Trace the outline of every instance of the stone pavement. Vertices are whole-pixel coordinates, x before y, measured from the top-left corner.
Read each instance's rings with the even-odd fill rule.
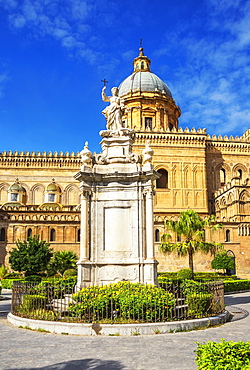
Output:
[[[209,340],[218,341],[222,338],[235,341],[250,341],[250,317],[248,313],[250,309],[250,292],[227,295],[225,299],[229,310],[234,315],[233,320],[219,327],[196,331],[142,336],[116,337],[84,337],[37,332],[13,327],[6,321],[6,314],[10,309],[10,292],[3,291],[2,295],[9,299],[0,301],[0,369],[9,370],[37,369],[44,370],[85,370],[89,369],[102,370],[166,370],[190,370],[197,369],[194,360],[195,355],[194,351],[197,347],[196,342],[201,342]]]

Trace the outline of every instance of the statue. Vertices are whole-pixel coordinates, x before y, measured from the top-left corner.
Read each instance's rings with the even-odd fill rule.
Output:
[[[119,90],[116,86],[111,89],[112,95],[113,96],[107,96],[105,92],[106,86],[104,86],[102,90],[102,100],[106,102],[110,102],[110,105],[105,108],[102,112],[104,115],[107,121],[107,130],[111,130],[114,131],[119,130],[119,129],[124,127],[122,121],[122,116],[124,109],[124,104],[123,99],[122,99],[118,96]]]
[[[146,144],[144,150],[142,151],[143,157],[143,164],[150,163],[152,162],[152,159],[154,152],[150,146],[150,140],[146,140]]]

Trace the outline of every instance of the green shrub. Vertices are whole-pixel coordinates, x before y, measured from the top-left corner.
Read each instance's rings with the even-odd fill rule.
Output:
[[[193,274],[191,269],[187,268],[183,269],[182,269],[177,272],[177,278],[183,280],[189,279],[187,280],[193,279]]]
[[[221,269],[225,271],[228,270],[234,270],[235,266],[234,258],[233,260],[232,257],[228,256],[227,251],[217,252],[214,258],[211,262],[211,267],[216,270]]]
[[[17,279],[3,279],[1,280],[2,288],[5,289],[12,289],[13,282],[15,281],[24,282],[24,279],[19,279],[15,278]]]
[[[181,286],[185,295],[187,295],[195,293],[210,293],[207,283],[203,282],[200,282],[192,280],[184,280],[186,281],[182,282]]]
[[[0,278],[4,278],[7,274],[7,270],[8,271],[4,264],[2,264],[0,268]]]
[[[245,290],[250,290],[250,280],[224,280],[224,290],[225,292],[229,292]]]
[[[66,277],[73,277],[77,276],[77,270],[75,269],[69,269],[65,271],[63,275],[64,279]]]
[[[28,311],[37,309],[41,308],[45,309],[46,305],[47,300],[45,296],[41,295],[24,295],[23,297],[22,308],[27,310]]]
[[[38,285],[34,287],[33,291],[35,294],[35,292],[55,298],[55,299],[64,298],[65,294],[71,294],[74,292],[74,288],[76,284],[77,278],[75,277],[69,277],[65,279],[61,278],[60,279],[50,278],[45,279],[47,280],[42,280]]]
[[[178,278],[171,279],[167,277],[163,276],[159,276],[158,279],[158,283],[161,284],[161,283],[164,284],[180,283],[183,281],[180,279],[176,279]]]
[[[232,370],[250,370],[250,342],[235,342],[231,341],[227,342],[223,338],[220,343],[209,341],[203,344],[197,343],[199,348],[195,351],[196,353],[196,362],[198,366],[198,370]]]
[[[177,272],[158,272],[158,277],[163,277],[171,279],[176,279],[177,277]]]
[[[42,279],[42,277],[37,275],[31,275],[26,277],[25,276],[25,281],[29,282],[33,282],[40,283]]]
[[[86,322],[91,322],[96,321],[100,322],[115,321],[123,322],[136,321],[147,322],[164,321],[170,318],[173,309],[175,305],[175,300],[173,294],[167,292],[163,289],[153,285],[145,285],[138,283],[120,282],[115,284],[111,284],[104,286],[96,286],[82,289],[79,293],[73,295],[73,299],[78,303],[70,304],[69,311],[71,315],[79,317]]]
[[[211,293],[207,293],[199,292],[201,293],[196,293],[188,294],[186,300],[187,305],[188,303],[188,314],[190,317],[197,318],[203,317],[208,315],[212,313],[212,302],[213,294]]]

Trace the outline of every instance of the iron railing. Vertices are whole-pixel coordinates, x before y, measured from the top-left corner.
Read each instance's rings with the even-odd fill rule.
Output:
[[[91,323],[95,322],[110,323],[155,322],[161,322],[177,320],[184,320],[203,317],[213,316],[224,311],[224,285],[222,281],[214,282],[199,283],[186,281],[184,282],[161,283],[157,287],[150,285],[145,285],[142,291],[138,288],[134,288],[134,285],[126,282],[127,286],[126,290],[122,291],[117,284],[111,284],[107,286],[93,286],[77,292],[75,286],[69,285],[60,286],[55,282],[43,284],[44,283],[19,282],[17,281],[13,283],[12,294],[12,305],[11,312],[18,316],[42,320]]]

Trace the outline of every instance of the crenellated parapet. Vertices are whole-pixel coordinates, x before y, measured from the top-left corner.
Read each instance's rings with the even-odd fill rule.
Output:
[[[207,135],[207,147],[208,151],[212,152],[220,150],[220,151],[225,152],[230,152],[249,153],[250,151],[250,143],[249,139],[250,139],[249,135],[248,130],[244,135],[240,137],[238,136],[233,137],[232,135],[228,137],[227,135],[221,136],[223,135],[217,135],[219,136],[213,135],[214,136]]]
[[[207,134],[206,136],[206,129],[197,129],[193,128],[191,129],[185,128],[187,129],[179,128],[173,128],[172,130],[168,129],[164,132],[144,131],[140,131],[136,133],[136,140],[137,144],[144,144],[148,139],[152,144],[169,145],[205,146]]]
[[[33,152],[25,151],[27,152],[9,151],[3,151],[0,155],[0,167],[27,167],[36,168],[40,167],[51,168],[78,168],[81,161],[80,153],[58,152]]]

